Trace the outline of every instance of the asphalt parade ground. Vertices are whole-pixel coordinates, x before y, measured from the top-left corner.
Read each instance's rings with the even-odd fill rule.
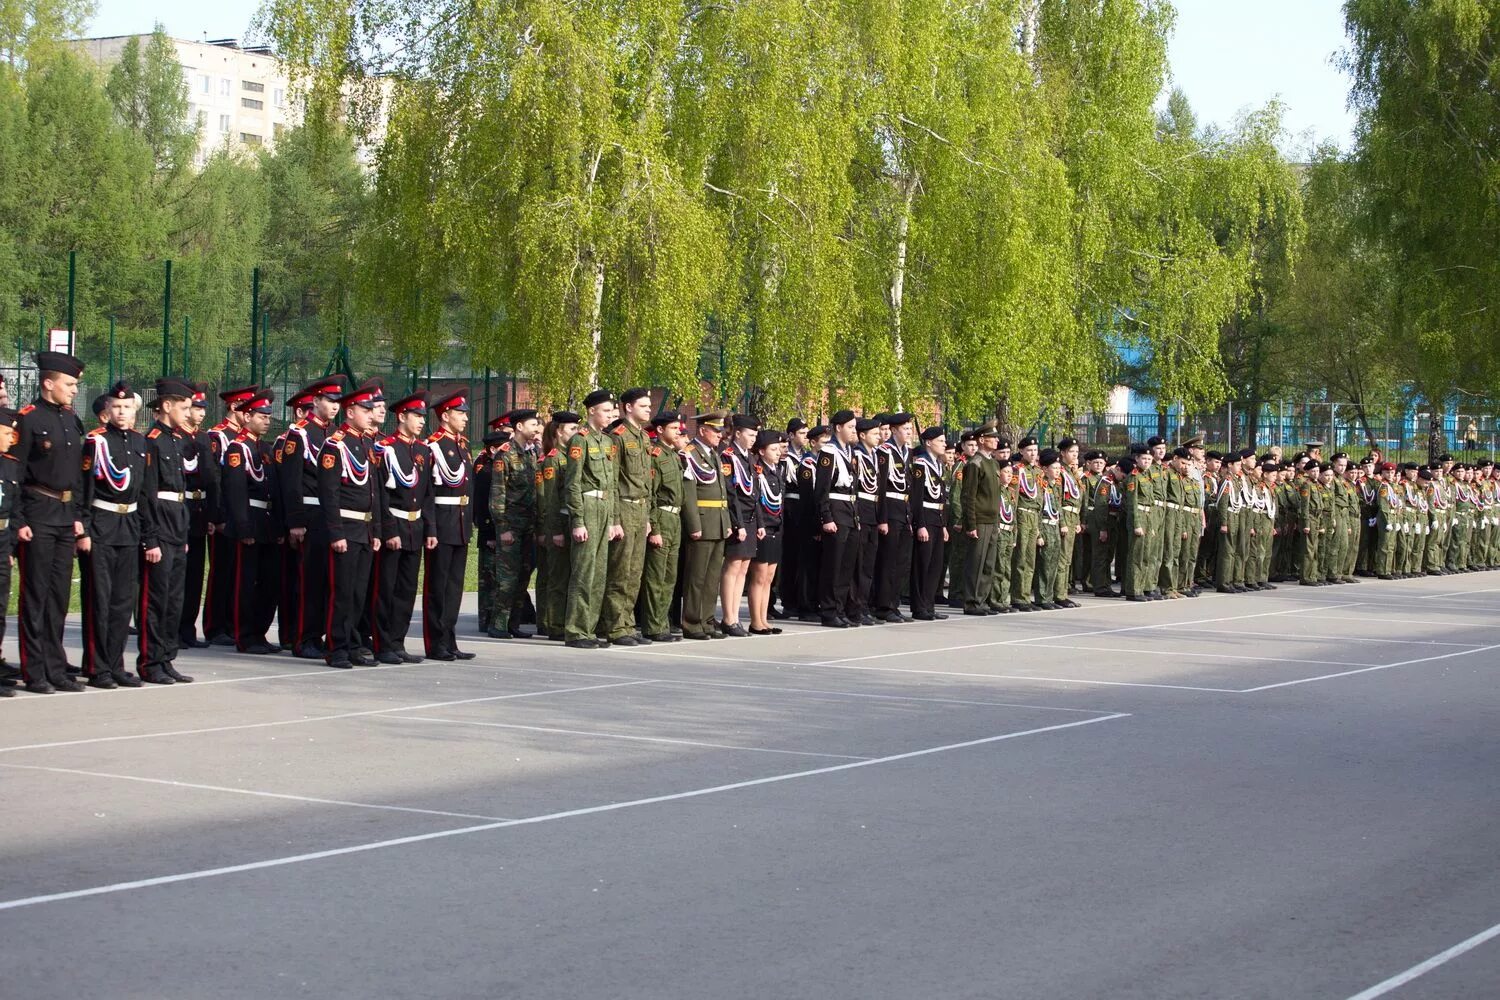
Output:
[[[460,638],[475,661],[329,670],[303,660],[190,650],[177,664],[196,684],[0,701],[0,993],[9,998],[787,998],[1493,998],[1500,989],[1500,701],[1500,572],[1140,604],[1082,598],[1082,610],[835,630],[791,623],[782,636],[590,652],[525,641]]]

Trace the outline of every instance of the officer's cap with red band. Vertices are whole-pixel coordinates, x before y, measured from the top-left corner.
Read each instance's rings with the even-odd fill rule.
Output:
[[[365,409],[372,409],[379,403],[384,401],[382,385],[377,382],[367,382],[351,392],[341,397],[338,401],[343,408],[358,406]]]
[[[219,398],[233,409],[240,410],[240,404],[254,397],[259,390],[258,386],[253,385],[225,391],[219,394]]]
[[[237,410],[244,413],[252,413],[271,414],[274,400],[274,390],[267,388],[258,389],[248,398],[234,405]]]
[[[301,410],[311,407],[316,397],[304,388],[290,397],[288,404],[293,410]]]
[[[431,403],[430,408],[435,415],[439,415],[450,410],[465,412],[469,409],[466,391],[460,390]]]
[[[206,408],[207,397],[210,388],[206,382],[192,382],[191,406],[199,408]]]
[[[427,409],[427,394],[425,390],[420,390],[395,402],[390,408],[393,413],[397,415],[408,413],[425,413]]]

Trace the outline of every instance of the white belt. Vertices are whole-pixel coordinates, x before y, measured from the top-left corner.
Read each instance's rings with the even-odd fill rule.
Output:
[[[878,502],[879,497],[875,494],[860,492],[857,495],[859,499],[874,502]]]
[[[319,498],[314,496],[303,496],[302,501],[303,505],[314,506],[319,506],[320,502]]]
[[[801,499],[800,493],[792,492],[787,492],[783,495],[785,499]]]
[[[399,510],[395,508],[388,508],[389,512],[393,517],[407,521],[414,522],[420,519],[422,515],[421,510],[413,511],[409,511]]]
[[[583,492],[583,496],[599,499],[607,499],[607,491],[597,490],[592,490]]]
[[[1062,509],[1075,514],[1080,512],[1080,508],[1076,505],[1064,505]]]
[[[122,515],[133,513],[137,510],[138,504],[134,502],[127,504],[121,504],[113,503],[99,499],[95,499],[92,503],[92,507],[102,510]]]
[[[944,509],[944,504],[937,502],[923,501],[922,506],[926,509],[940,511]]]
[[[248,500],[249,505],[253,508],[270,511],[271,505],[269,501],[256,499],[253,498]]]
[[[350,520],[359,521],[367,523],[372,521],[373,517],[372,513],[368,511],[357,511],[345,509],[340,509],[339,514],[344,518]]]
[[[1167,506],[1167,502],[1158,500],[1154,502],[1155,506]]]
[[[620,501],[625,503],[638,504],[646,502],[644,498],[630,498],[620,497]]]
[[[847,502],[851,502],[855,499],[852,495],[843,493],[828,493],[828,499],[833,500],[837,500]]]
[[[658,505],[658,509],[674,515],[680,513],[681,508],[677,506],[663,505]]]
[[[893,493],[886,493],[885,496],[886,499],[896,500],[904,502],[908,500],[907,494]]]
[[[445,506],[468,506],[470,499],[468,495],[460,496],[439,496],[433,498],[434,504]]]
[[[200,501],[206,499],[206,490],[195,490],[189,491],[185,494],[186,499],[191,500]],[[158,499],[163,499],[162,495],[158,493]]]
[[[157,493],[156,498],[159,501],[182,502],[184,498],[184,494],[179,492],[170,492],[165,491]]]
[[[1178,504],[1170,502],[1165,502],[1165,506],[1169,508],[1174,510],[1178,510],[1182,509]]]

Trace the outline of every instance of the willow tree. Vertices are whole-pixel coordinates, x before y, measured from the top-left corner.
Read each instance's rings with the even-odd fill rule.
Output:
[[[388,195],[423,201],[375,209],[410,221],[426,208],[437,230],[427,242],[441,247],[473,313],[489,320],[470,334],[475,360],[529,376],[555,399],[574,398],[597,381],[683,384],[694,377],[701,320],[715,288],[721,259],[719,230],[670,155],[664,125],[671,101],[670,85],[692,8],[679,0],[629,0],[583,5],[557,0],[517,0],[479,5],[447,0],[355,0],[273,0],[265,24],[281,50],[312,88],[340,86],[346,78],[394,72],[398,94],[419,87],[427,106],[391,119],[385,142],[426,148],[436,159],[426,169],[427,184],[377,182],[377,200]],[[441,301],[451,288],[414,286],[411,298]],[[419,340],[441,336],[429,328],[405,333]]]

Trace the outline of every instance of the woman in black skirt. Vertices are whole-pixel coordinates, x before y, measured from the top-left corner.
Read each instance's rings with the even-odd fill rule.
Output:
[[[757,459],[756,477],[760,524],[762,532],[750,569],[749,586],[750,633],[754,635],[771,635],[781,633],[782,629],[769,625],[768,614],[772,584],[781,555],[785,484],[781,461],[786,451],[785,435],[775,430],[761,430],[755,444]]]
[[[725,541],[721,585],[722,616],[719,634],[729,637],[746,637],[750,635],[739,622],[739,611],[750,563],[756,552],[761,534],[755,474],[756,458],[754,447],[758,434],[759,421],[747,415],[736,415],[732,418],[733,440],[721,457],[727,487],[730,531]]]

